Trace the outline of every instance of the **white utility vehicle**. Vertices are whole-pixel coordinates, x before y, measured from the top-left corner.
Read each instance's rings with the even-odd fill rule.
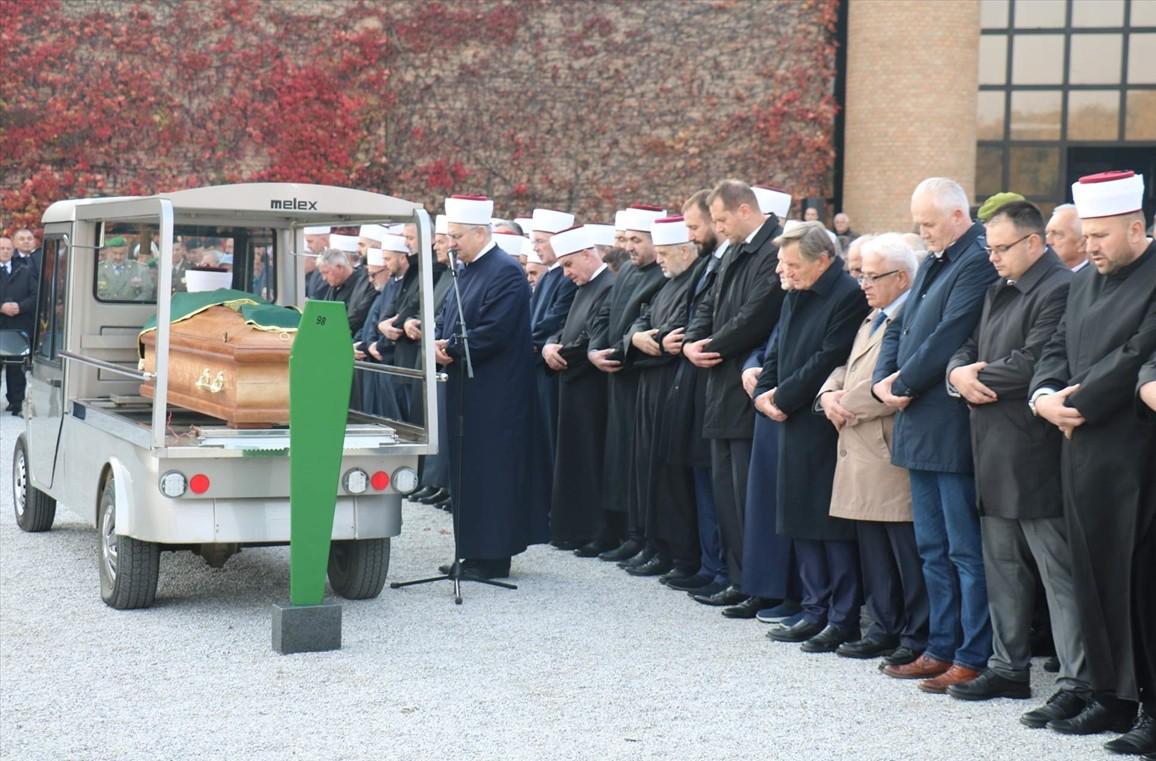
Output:
[[[365,191],[316,185],[259,183],[197,188],[145,197],[100,198],[55,202],[46,210],[36,325],[30,355],[24,427],[14,446],[13,475],[16,521],[25,532],[50,529],[58,502],[99,529],[96,549],[102,598],[115,609],[146,607],[154,602],[161,550],[191,550],[216,567],[244,546],[286,545],[290,538],[288,427],[234,429],[215,418],[167,403],[171,297],[196,255],[231,272],[233,289],[248,291],[280,306],[305,304],[305,226],[357,227],[363,224],[415,223],[418,231],[422,322],[433,325],[429,217],[419,204]],[[402,497],[415,488],[418,456],[436,452],[437,416],[433,346],[426,333],[420,369],[358,363],[359,380],[384,371],[392,383],[409,385],[412,404],[409,422],[349,410],[328,573],[333,591],[347,598],[370,598],[380,593],[388,570],[390,538],[400,533]],[[138,370],[138,333],[156,315],[156,373]],[[153,399],[141,396],[141,382],[154,384]],[[107,265],[117,255],[129,264]]]

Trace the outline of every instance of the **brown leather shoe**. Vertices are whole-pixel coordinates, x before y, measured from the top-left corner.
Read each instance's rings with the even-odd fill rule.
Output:
[[[928,656],[925,652],[912,662],[901,665],[888,665],[882,669],[883,673],[894,678],[903,679],[926,679],[939,676],[948,671],[953,664]]]
[[[968,668],[957,665],[951,665],[947,671],[937,677],[923,681],[918,684],[919,689],[925,692],[939,694],[945,693],[948,686],[972,681],[980,675],[981,671]]]

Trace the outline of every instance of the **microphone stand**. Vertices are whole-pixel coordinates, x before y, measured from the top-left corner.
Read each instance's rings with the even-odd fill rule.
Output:
[[[461,581],[471,581],[505,589],[516,590],[516,585],[496,580],[477,578],[462,574],[459,546],[459,515],[464,497],[463,476],[465,410],[465,384],[468,379],[473,379],[474,373],[459,281],[457,249],[450,249],[449,254],[453,291],[458,319],[456,336],[462,346],[465,371],[458,384],[458,412],[454,451],[457,487],[456,492],[452,494],[453,507],[451,515],[454,546],[454,558],[448,573],[433,577],[390,584],[391,589],[396,589],[446,580],[452,580],[455,604],[462,605]]]

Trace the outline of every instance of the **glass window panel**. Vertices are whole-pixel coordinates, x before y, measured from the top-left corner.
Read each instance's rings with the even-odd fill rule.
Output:
[[[979,84],[1005,84],[1006,80],[1007,44],[1007,35],[982,35],[980,39],[979,54]]]
[[[1010,121],[1010,138],[1015,139],[1040,140],[1038,139],[1058,139],[1060,135],[1061,107],[1061,91],[1025,91],[1012,93]]]
[[[1073,0],[1071,27],[1122,27],[1124,19],[1124,0]]]
[[[1128,91],[1127,96],[1125,131],[1125,140],[1156,140],[1156,91],[1146,90],[1144,91]]]
[[[1009,178],[1007,190],[1017,192],[1027,196],[1037,195],[1054,197],[1059,180],[1060,170],[1060,148],[1053,146],[1016,146],[1009,148]]]
[[[980,198],[985,198],[1003,190],[1003,149],[999,146],[988,146],[980,145],[977,149],[976,188],[977,203]]]
[[[1064,38],[1060,35],[1016,35],[1013,41],[1013,64],[1012,75],[1014,84],[1062,84]]]
[[[977,119],[977,137],[981,140],[1000,140],[1004,138],[1005,95],[1004,91],[979,91],[978,96]]]
[[[981,28],[985,29],[992,28],[1006,28],[1008,24],[1008,14],[1009,4],[1008,0],[981,0],[980,10]]]
[[[1145,26],[1156,26],[1156,0],[1132,0],[1131,9],[1130,26],[1134,27]]]
[[[1118,126],[1120,93],[1114,91],[1070,91],[1068,97],[1068,128],[1067,135],[1069,140],[1116,140],[1118,135]]]
[[[1066,0],[1021,0],[1015,4],[1015,27],[1020,28],[1046,28],[1063,27],[1065,23]]]
[[[1128,70],[1128,84],[1156,84],[1156,34],[1132,34],[1129,41]]]
[[[1122,35],[1110,34],[1073,34],[1071,38],[1069,65],[1069,84],[1118,84],[1121,76]]]

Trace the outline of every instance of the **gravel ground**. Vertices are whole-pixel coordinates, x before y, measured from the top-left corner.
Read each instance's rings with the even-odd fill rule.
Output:
[[[913,683],[884,678],[872,663],[802,653],[796,646],[771,643],[757,621],[732,622],[651,580],[632,578],[610,565],[537,546],[514,560],[515,592],[466,583],[464,606],[454,606],[449,582],[382,593],[377,600],[344,603],[344,648],[334,653],[278,656],[270,646],[270,607],[288,596],[288,550],[248,549],[216,571],[189,553],[165,553],[155,608],[119,613],[100,602],[95,532],[66,510],[59,510],[53,531],[32,536],[16,528],[11,505],[11,452],[20,421],[4,414],[0,427],[0,758],[7,759],[711,759],[781,758],[834,759],[1091,759],[1112,757],[1099,746],[1109,737],[1072,738],[1024,728],[1015,719],[1052,693],[1052,676],[1036,669],[1034,700],[973,704],[920,693]],[[391,580],[426,576],[453,553],[447,515],[422,505],[406,505],[404,533],[394,542]]]

